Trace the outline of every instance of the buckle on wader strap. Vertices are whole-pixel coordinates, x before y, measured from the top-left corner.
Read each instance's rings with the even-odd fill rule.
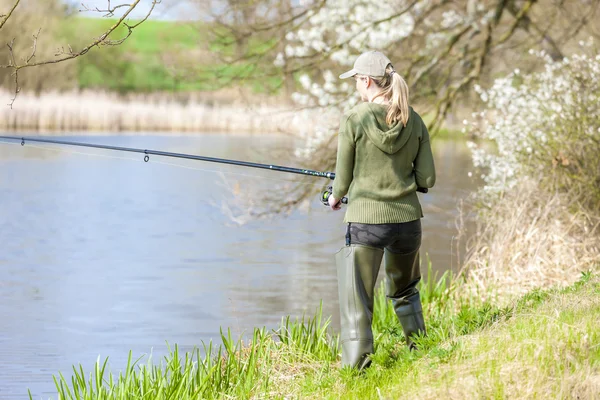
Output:
[[[346,231],[345,240],[346,246],[350,246],[351,244],[351,238],[350,229],[351,223],[348,223],[348,225]]]

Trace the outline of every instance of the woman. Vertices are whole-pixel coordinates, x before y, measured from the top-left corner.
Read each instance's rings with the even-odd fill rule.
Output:
[[[339,131],[336,176],[329,204],[333,210],[341,209],[340,199],[348,195],[349,200],[344,220],[348,225],[346,236],[346,246],[336,254],[341,322],[342,366],[351,366],[361,369],[370,365],[369,354],[373,354],[372,313],[375,281],[383,258],[386,277],[386,296],[391,299],[410,348],[414,348],[413,335],[426,333],[420,299],[416,286],[420,279],[419,254],[422,210],[416,192],[418,188],[431,188],[435,182],[435,170],[427,129],[421,118],[408,104],[408,87],[404,79],[397,74],[388,58],[379,51],[369,51],[359,56],[351,70],[339,76],[343,79],[353,77],[356,81],[356,89],[364,102],[354,107],[342,117]]]

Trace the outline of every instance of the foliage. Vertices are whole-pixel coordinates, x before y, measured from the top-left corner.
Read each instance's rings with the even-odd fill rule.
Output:
[[[107,48],[100,52],[91,53],[77,60],[78,78],[78,87],[84,89],[106,89],[120,93],[162,91],[178,92],[218,90],[234,76],[240,77],[250,75],[255,72],[256,66],[250,63],[242,63],[231,65],[222,62],[213,55],[226,50],[218,43],[210,43],[207,37],[208,24],[187,22],[148,20],[137,28],[135,34],[120,46]],[[81,18],[73,19],[63,27],[62,33],[70,44],[82,44],[96,32],[105,30],[117,21],[113,19]],[[128,30],[124,27],[120,27],[112,34],[116,38],[124,36]],[[250,86],[257,92],[269,90],[269,85],[256,85]],[[251,40],[249,46],[259,48],[266,44],[257,40]],[[267,83],[271,82],[274,88],[280,83],[280,79],[271,78]]]
[[[467,256],[464,267],[470,279],[481,289],[487,288],[489,295],[505,297],[541,287],[570,284],[576,275],[600,262],[600,104],[600,57],[591,40],[580,44],[582,53],[555,61],[543,53],[536,53],[545,63],[543,71],[525,74],[518,70],[496,81],[488,90],[477,88],[486,107],[482,112],[474,114],[475,121],[467,128],[480,139],[477,143],[471,142],[474,164],[481,169],[485,184],[474,196],[477,213],[476,229],[467,244]]]
[[[174,22],[149,20],[143,23],[126,42],[119,46],[106,48],[99,52],[93,52],[77,60],[78,78],[77,87],[84,89],[101,89],[121,92],[174,91],[199,88],[198,84],[189,83],[184,86],[177,74],[171,70],[171,66],[182,59],[185,54],[198,54],[194,51],[199,39],[199,32],[189,25]],[[71,45],[76,46],[84,45],[86,41],[96,33],[107,29],[117,21],[113,19],[83,18],[73,19],[63,27],[62,34]],[[126,27],[118,27],[113,34],[114,38],[123,37],[127,32]]]
[[[554,61],[543,53],[537,55],[545,60],[544,71],[522,75],[518,69],[506,77],[497,80],[489,90],[478,89],[482,99],[486,104],[486,109],[479,114],[473,132],[495,145],[491,151],[489,146],[470,143],[476,166],[486,168],[483,196],[487,204],[493,204],[498,195],[529,179],[539,180],[542,189],[552,192],[560,191],[571,193],[573,202],[589,210],[600,211],[600,110],[600,56],[591,41],[583,46],[591,54],[577,54],[559,61]]]

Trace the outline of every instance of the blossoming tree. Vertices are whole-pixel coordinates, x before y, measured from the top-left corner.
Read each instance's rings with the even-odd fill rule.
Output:
[[[600,1],[508,0],[396,0],[380,3],[357,0],[309,0],[289,3],[287,14],[273,14],[273,8],[283,0],[264,0],[260,8],[253,2],[253,20],[242,26],[229,22],[231,18],[221,18],[219,26],[238,35],[271,32],[273,37],[263,49],[250,49],[244,54],[224,58],[233,63],[243,60],[271,60],[280,70],[272,72],[294,80],[297,89],[291,97],[303,109],[313,109],[321,122],[321,127],[306,134],[305,146],[297,149],[296,155],[302,158],[299,162],[315,169],[330,169],[334,167],[335,133],[340,113],[356,104],[359,100],[354,91],[354,86],[338,79],[339,72],[347,70],[359,54],[368,49],[377,49],[385,52],[409,84],[411,92],[410,101],[426,119],[432,134],[443,124],[451,112],[464,107],[474,108],[480,105],[472,90],[477,84],[492,82],[493,77],[505,74],[517,68],[526,73],[540,68],[541,62],[527,50],[544,51],[552,60],[560,60],[571,53],[572,45],[584,37],[599,35],[595,23]],[[301,200],[313,192],[305,187],[298,191],[292,191],[294,198]],[[268,68],[257,68],[256,77],[263,80],[268,74]],[[298,202],[290,201],[285,206],[294,207]],[[238,6],[243,7],[246,1],[238,1]]]
[[[527,179],[534,179],[551,191],[568,191],[573,193],[573,202],[600,213],[600,119],[600,56],[591,39],[588,43],[581,42],[582,50],[588,50],[556,62],[543,52],[532,52],[545,62],[544,70],[526,75],[517,69],[505,77],[497,79],[488,90],[475,86],[485,105],[483,111],[474,114],[475,119],[469,126],[470,130],[495,146],[484,145],[468,142],[473,152],[475,166],[483,169],[485,185],[482,194],[487,204],[493,204],[499,195]]]

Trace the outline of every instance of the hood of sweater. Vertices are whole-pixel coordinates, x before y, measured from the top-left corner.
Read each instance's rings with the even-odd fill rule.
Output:
[[[371,141],[382,151],[388,154],[394,154],[404,147],[413,133],[415,118],[413,118],[413,109],[409,106],[409,117],[406,127],[399,121],[389,126],[386,122],[387,107],[379,104],[371,103],[363,103],[365,115],[361,120],[361,125]]]

